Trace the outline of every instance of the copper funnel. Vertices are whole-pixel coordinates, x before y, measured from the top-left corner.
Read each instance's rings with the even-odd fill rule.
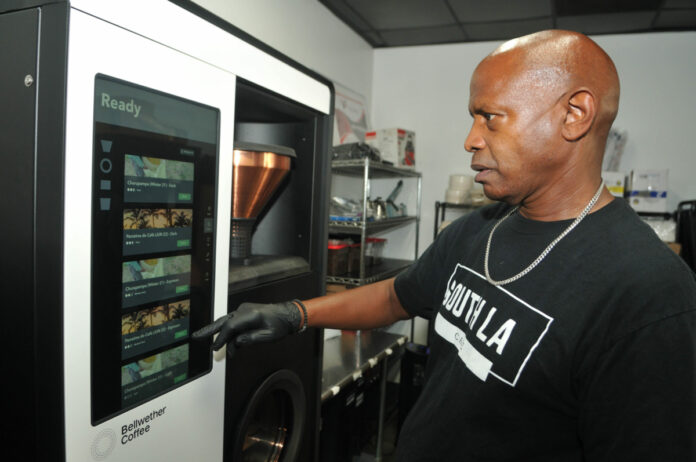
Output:
[[[241,142],[235,142],[233,157],[232,229],[231,254],[232,258],[245,258],[250,255],[251,243],[251,234],[255,220],[290,169],[292,158],[296,157],[294,150],[289,147]]]

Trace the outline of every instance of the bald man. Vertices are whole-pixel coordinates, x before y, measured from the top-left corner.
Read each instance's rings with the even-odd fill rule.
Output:
[[[464,146],[472,155],[471,165],[487,196],[500,202],[454,221],[409,269],[396,278],[327,297],[269,305],[243,304],[236,311],[194,334],[201,339],[219,332],[213,348],[241,346],[273,340],[309,327],[369,329],[420,315],[435,325],[424,390],[400,432],[396,461],[696,461],[696,283],[692,272],[621,199],[614,199],[601,182],[601,163],[607,136],[618,109],[619,83],[616,69],[607,54],[585,35],[565,31],[544,31],[507,42],[479,63],[471,80],[469,109],[474,121]]]

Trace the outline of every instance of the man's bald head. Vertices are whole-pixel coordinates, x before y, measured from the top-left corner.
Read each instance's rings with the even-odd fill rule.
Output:
[[[532,88],[544,88],[547,92],[552,89],[563,91],[571,91],[578,88],[586,88],[595,96],[597,105],[597,129],[600,134],[606,135],[617,114],[620,89],[618,76],[614,63],[604,50],[588,37],[576,32],[560,30],[548,30],[513,39],[503,44],[482,61],[480,67],[496,60],[505,60],[511,72],[524,74],[526,78],[524,83]]]
[[[527,217],[564,218],[576,205],[567,202],[577,199],[581,205],[593,195],[599,184],[607,135],[618,111],[619,85],[616,69],[608,55],[588,37],[574,32],[553,30],[536,33],[506,42],[482,61],[475,70],[470,87],[469,111],[475,119],[464,146],[472,155],[471,168],[477,172],[476,181],[483,184],[487,197],[520,205]]]

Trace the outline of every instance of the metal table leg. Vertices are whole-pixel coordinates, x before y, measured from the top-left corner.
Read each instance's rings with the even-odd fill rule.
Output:
[[[386,387],[388,367],[388,357],[385,357],[382,361],[382,372],[380,380],[380,387],[379,410],[378,421],[377,442],[375,460],[378,462],[382,461],[382,446],[384,425],[386,393]]]

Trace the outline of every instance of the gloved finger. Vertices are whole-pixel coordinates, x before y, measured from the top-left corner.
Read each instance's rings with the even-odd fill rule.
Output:
[[[227,344],[226,350],[228,358],[232,358],[233,357],[236,350],[236,348],[233,342],[231,342]]]
[[[270,342],[276,340],[278,336],[272,329],[260,329],[242,334],[240,334],[235,340],[235,345],[240,346],[245,346],[254,344],[259,343]]]
[[[238,313],[234,316],[229,317],[219,330],[219,334],[213,343],[212,347],[215,351],[220,348],[226,343],[230,343],[239,334],[246,331],[255,329],[261,326],[261,319],[255,312],[246,312],[240,314]]]
[[[232,317],[232,313],[219,318],[212,323],[192,333],[191,338],[195,340],[202,340],[207,338],[213,335],[220,330],[223,325],[226,321]]]
[[[222,316],[212,323],[192,333],[192,339],[197,340],[201,340],[211,336],[218,332],[225,323],[230,319],[238,313],[236,311],[223,316]],[[237,308],[241,308],[245,305],[257,305],[250,303],[244,303]]]

